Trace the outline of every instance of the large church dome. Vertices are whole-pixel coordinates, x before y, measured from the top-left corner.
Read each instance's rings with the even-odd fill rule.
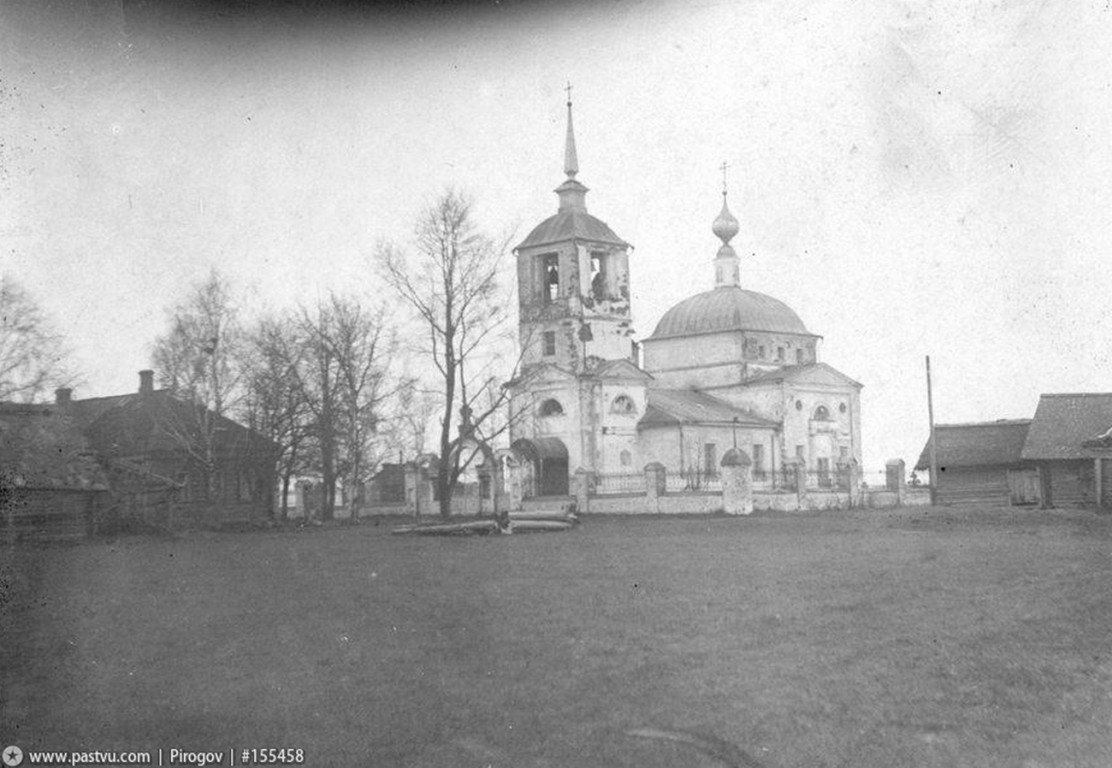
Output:
[[[654,339],[741,330],[808,335],[812,335],[795,312],[783,302],[764,294],[743,289],[735,285],[723,285],[683,300],[665,313],[650,338]]]

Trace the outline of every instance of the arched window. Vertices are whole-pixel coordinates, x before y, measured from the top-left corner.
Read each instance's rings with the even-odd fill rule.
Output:
[[[559,401],[555,399],[551,398],[542,402],[539,411],[539,415],[543,417],[563,415],[564,411]]]
[[[828,409],[825,406],[821,405],[816,408],[813,419],[817,421],[829,421],[830,417]]]
[[[626,467],[630,466],[632,463],[632,456],[629,450],[622,450],[620,454],[620,462],[621,466]]]
[[[611,407],[611,412],[619,414],[632,414],[636,413],[636,406],[632,399],[627,395],[622,394],[616,397],[613,401]]]

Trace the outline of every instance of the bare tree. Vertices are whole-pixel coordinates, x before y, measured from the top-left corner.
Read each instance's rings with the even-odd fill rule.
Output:
[[[48,320],[37,303],[16,281],[6,276],[0,276],[0,401],[11,400],[30,402],[54,388],[72,385],[74,378],[66,363],[69,353],[60,335],[53,331]]]
[[[213,501],[216,495],[215,485],[218,454],[218,431],[232,408],[237,405],[241,392],[243,336],[229,282],[214,268],[206,279],[194,285],[189,296],[170,311],[170,331],[155,341],[152,360],[162,382],[177,398],[192,403],[195,407],[166,409],[166,422],[160,426],[200,467],[204,475],[203,490],[206,499]]]
[[[307,357],[300,380],[307,404],[313,413],[320,453],[324,490],[323,515],[327,520],[334,515],[337,479],[342,479],[355,516],[360,498],[360,490],[381,459],[380,428],[386,403],[399,392],[402,383],[394,371],[397,360],[398,345],[394,331],[387,326],[385,309],[369,310],[356,300],[333,293],[312,312],[302,309],[300,323],[305,336]]]
[[[288,516],[288,495],[292,478],[309,465],[310,410],[300,380],[306,360],[305,340],[295,319],[286,315],[262,318],[249,335],[247,346],[244,411],[248,425],[266,437],[277,446],[276,467],[281,483],[280,519],[286,520]]]
[[[438,373],[442,395],[439,446],[442,466],[437,479],[441,515],[449,515],[451,498],[461,472],[474,457],[462,457],[456,448],[460,443],[453,430],[457,413],[461,414],[460,434],[481,442],[491,440],[507,426],[504,420],[495,427],[508,395],[495,371],[504,363],[500,348],[508,339],[509,302],[500,289],[498,276],[506,246],[479,232],[474,221],[470,199],[450,188],[422,213],[415,228],[415,256],[411,259],[401,248],[386,242],[380,243],[375,254],[380,273],[397,295],[414,311],[425,330],[425,352]]]

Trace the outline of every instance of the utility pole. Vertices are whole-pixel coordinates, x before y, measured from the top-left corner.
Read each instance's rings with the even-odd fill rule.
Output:
[[[927,354],[926,359],[927,393],[928,397],[929,429],[930,461],[930,499],[932,507],[937,504],[938,467],[937,460],[937,451],[933,405],[930,358]]]

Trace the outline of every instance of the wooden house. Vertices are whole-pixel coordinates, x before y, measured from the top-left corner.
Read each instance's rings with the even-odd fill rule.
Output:
[[[139,391],[130,394],[73,401],[70,406],[97,457],[108,474],[113,500],[122,518],[156,528],[179,528],[243,523],[267,518],[273,511],[276,446],[261,434],[192,402],[177,397],[168,390],[154,390],[152,371],[141,371]]]

